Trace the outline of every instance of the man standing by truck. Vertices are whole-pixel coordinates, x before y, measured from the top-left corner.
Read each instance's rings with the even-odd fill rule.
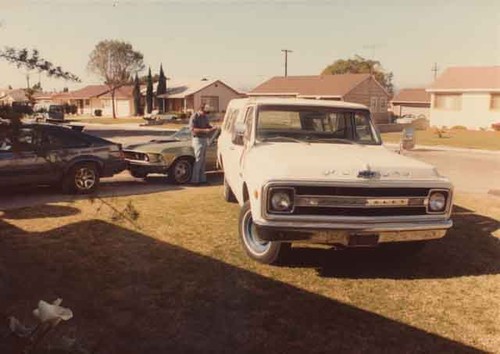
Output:
[[[205,161],[208,144],[208,139],[211,132],[217,128],[210,125],[208,117],[209,108],[207,104],[202,104],[199,110],[191,116],[189,124],[192,136],[192,145],[194,150],[195,160],[191,182],[194,185],[206,184],[207,182],[205,172]]]

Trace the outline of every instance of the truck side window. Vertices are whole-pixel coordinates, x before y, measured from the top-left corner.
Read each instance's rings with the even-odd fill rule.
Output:
[[[235,119],[235,123],[234,123],[232,139],[233,144],[238,145],[244,145],[244,140],[246,136],[246,129],[247,131],[246,123],[247,121],[252,119],[253,115],[253,111],[254,109],[253,107],[249,107],[246,111],[244,118],[238,117],[236,117],[241,119]]]

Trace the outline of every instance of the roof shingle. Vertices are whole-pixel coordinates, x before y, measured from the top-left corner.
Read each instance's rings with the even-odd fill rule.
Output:
[[[407,89],[403,89],[399,91],[393,99],[392,102],[395,103],[430,103],[431,101],[430,97],[430,93],[426,92],[426,88],[409,88]]]

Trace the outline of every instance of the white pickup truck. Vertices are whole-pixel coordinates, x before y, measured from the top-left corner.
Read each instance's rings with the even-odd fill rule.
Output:
[[[343,247],[375,247],[389,243],[399,243],[398,252],[413,252],[421,248],[424,241],[443,237],[452,224],[451,217],[453,186],[430,165],[392,152],[385,148],[365,106],[345,102],[280,98],[249,98],[233,100],[228,106],[218,143],[218,162],[224,171],[224,190],[225,200],[240,203],[239,234],[246,253],[258,262],[270,264],[278,262],[295,241],[337,245]]]

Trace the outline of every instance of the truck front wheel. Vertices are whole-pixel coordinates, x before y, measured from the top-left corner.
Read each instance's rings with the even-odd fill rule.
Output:
[[[290,243],[270,241],[266,241],[260,238],[252,218],[250,207],[250,201],[246,201],[241,209],[239,219],[239,234],[240,240],[245,251],[249,257],[263,264],[277,264],[283,261],[283,260],[290,251],[291,247]]]

